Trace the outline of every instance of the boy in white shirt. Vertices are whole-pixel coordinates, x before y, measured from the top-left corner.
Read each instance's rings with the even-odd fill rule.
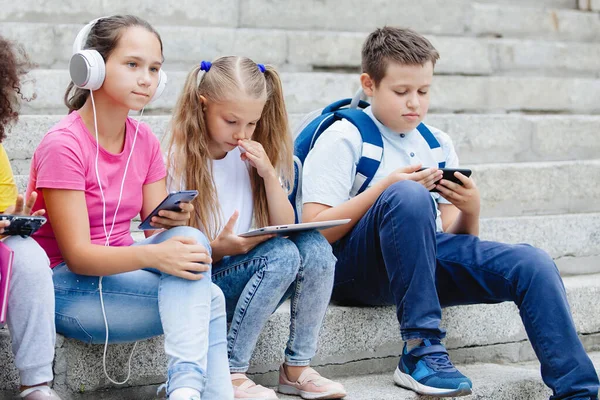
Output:
[[[449,305],[514,301],[517,305],[530,340],[540,361],[543,380],[553,391],[552,399],[598,399],[598,376],[577,335],[570,312],[563,284],[554,262],[544,251],[524,244],[512,245],[479,240],[480,196],[474,180],[455,172],[462,185],[441,178],[437,157],[417,129],[427,114],[434,67],[439,54],[427,39],[410,30],[386,27],[370,34],[363,47],[361,84],[365,93],[372,99],[371,106],[365,110],[379,128],[384,144],[383,158],[377,173],[366,190],[354,197],[350,195],[361,151],[361,137],[356,127],[346,120],[338,121],[322,134],[305,160],[303,172],[303,222],[351,218],[351,223],[324,231],[338,258],[333,299],[344,304],[378,305],[395,304],[401,333],[405,346],[393,379],[398,385],[426,395],[457,396],[471,394],[472,383],[453,366],[441,341],[446,333],[440,326],[441,308]],[[449,136],[434,128],[428,127],[440,144],[446,168],[458,168],[458,158]],[[440,193],[428,192],[435,187]],[[332,152],[336,159],[331,163]]]

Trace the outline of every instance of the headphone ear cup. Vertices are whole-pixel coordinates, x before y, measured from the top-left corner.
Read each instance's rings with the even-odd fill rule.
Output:
[[[153,102],[161,96],[165,89],[168,80],[166,72],[165,73],[163,69],[159,69],[159,78],[156,91],[155,92],[149,103]]]
[[[72,55],[69,64],[69,70],[71,79],[76,86],[83,89],[96,90],[101,87],[105,78],[105,65],[104,60],[98,51],[94,50],[82,50]]]

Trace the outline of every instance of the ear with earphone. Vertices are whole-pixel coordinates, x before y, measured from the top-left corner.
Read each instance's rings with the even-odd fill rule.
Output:
[[[97,90],[102,86],[105,78],[105,62],[102,56],[97,50],[91,49],[84,49],[89,33],[97,22],[104,18],[99,18],[90,22],[80,30],[73,44],[73,54],[69,63],[69,70],[71,79],[75,86],[84,89],[88,89],[92,91]],[[168,80],[167,75],[161,68],[159,74],[158,84],[155,92],[149,103],[154,101],[159,98],[164,91]]]
[[[120,188],[119,196],[113,217],[112,225],[108,231],[106,225],[106,201],[100,178],[98,165],[99,157],[99,142],[97,120],[93,91],[101,87],[105,79],[105,62],[99,51],[92,49],[83,49],[90,33],[96,23],[105,17],[93,20],[81,29],[77,36],[73,45],[73,54],[69,63],[69,71],[73,84],[80,88],[89,90],[93,111],[96,145],[95,169],[97,181],[101,195],[103,207],[103,226],[106,239],[105,246],[110,246],[110,237],[112,233],[121,201],[128,167],[134,150],[143,109],[137,122],[135,133],[130,153],[126,163]],[[102,285],[102,277],[99,277],[99,295],[105,327],[105,342],[103,356],[103,367],[105,375],[112,384],[123,385],[129,380],[131,373],[131,360],[135,350],[137,342],[133,346],[128,362],[128,374],[125,380],[121,382],[114,381],[108,374],[106,367],[106,358],[109,336],[108,322],[103,298]],[[159,73],[159,78],[157,88],[149,103],[157,99],[163,92],[167,83],[167,74],[161,69]]]

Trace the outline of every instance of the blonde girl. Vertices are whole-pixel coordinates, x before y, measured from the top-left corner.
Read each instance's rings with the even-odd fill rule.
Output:
[[[228,320],[231,324],[228,336],[229,366],[236,399],[277,399],[274,391],[254,383],[246,375],[257,340],[269,317],[283,300],[291,296],[290,336],[285,351],[285,360],[279,371],[279,392],[301,396],[308,399],[336,399],[346,395],[343,386],[322,377],[309,366],[317,348],[318,335],[331,294],[335,261],[330,246],[322,235],[315,231],[292,235],[288,238],[267,236],[244,238],[237,235],[253,227],[294,223],[294,214],[286,193],[292,178],[293,146],[289,130],[280,77],[274,68],[256,63],[248,58],[231,56],[199,64],[189,74],[174,112],[168,158],[171,189],[185,188],[198,190],[203,196],[194,202],[194,215],[190,222],[208,235],[213,252],[213,280],[225,293]]]

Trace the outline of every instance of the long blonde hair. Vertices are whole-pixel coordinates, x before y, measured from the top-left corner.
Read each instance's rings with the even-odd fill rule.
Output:
[[[289,128],[281,81],[275,69],[267,65],[262,73],[255,61],[245,57],[230,56],[219,58],[212,63],[210,70],[203,74],[198,82],[201,71],[200,65],[196,66],[188,75],[183,90],[176,105],[170,129],[171,135],[168,147],[168,164],[171,170],[171,179],[177,184],[185,182],[185,189],[196,189],[201,194],[193,201],[196,216],[189,221],[191,225],[204,231],[211,240],[215,238],[220,230],[219,206],[212,174],[212,164],[208,149],[208,132],[201,102],[201,95],[208,100],[217,102],[231,100],[233,95],[242,91],[253,98],[267,97],[261,117],[256,126],[252,139],[262,144],[284,187],[289,191],[293,183],[293,144]],[[249,169],[254,209],[254,226],[261,227],[268,225],[269,220],[268,207],[264,183],[254,167]]]

